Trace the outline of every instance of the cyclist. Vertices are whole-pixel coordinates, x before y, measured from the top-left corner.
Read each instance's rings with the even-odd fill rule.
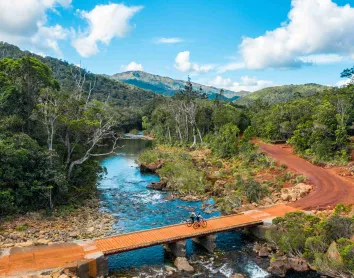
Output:
[[[202,213],[198,213],[197,217],[196,218],[197,222],[201,222],[199,221],[203,220],[203,218],[201,214]]]
[[[193,224],[195,221],[196,215],[194,211],[192,211],[191,215],[190,213],[190,218]]]

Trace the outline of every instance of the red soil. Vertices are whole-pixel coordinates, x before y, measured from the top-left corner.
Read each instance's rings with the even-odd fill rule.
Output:
[[[349,179],[338,175],[332,170],[316,166],[294,154],[291,147],[287,147],[283,145],[272,145],[261,142],[256,142],[259,144],[260,150],[277,161],[286,165],[290,169],[302,174],[310,179],[313,185],[313,190],[305,197],[289,205],[291,205],[297,208],[306,210],[317,209],[325,209],[332,208],[339,203],[343,203],[344,205],[354,204],[354,183],[353,179]]]

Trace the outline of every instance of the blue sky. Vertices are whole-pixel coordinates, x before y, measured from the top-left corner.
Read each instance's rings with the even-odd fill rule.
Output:
[[[149,1],[137,0],[117,1],[95,0],[0,0],[0,41],[6,41],[40,54],[57,57],[82,66],[95,73],[113,74],[131,69],[142,69],[147,72],[184,80],[190,74],[193,81],[233,90],[255,90],[269,86],[288,84],[319,83],[326,85],[339,85],[345,82],[338,77],[342,69],[354,66],[354,0],[274,0],[270,1],[226,0],[213,1],[157,0]]]

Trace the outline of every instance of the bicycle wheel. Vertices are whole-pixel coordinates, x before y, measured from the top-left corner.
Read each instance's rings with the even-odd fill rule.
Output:
[[[206,228],[207,226],[207,221],[203,220],[201,224],[203,228]]]
[[[195,229],[199,228],[199,223],[198,222],[194,222],[193,227]]]
[[[187,227],[191,227],[193,224],[191,220],[188,220],[187,223]]]

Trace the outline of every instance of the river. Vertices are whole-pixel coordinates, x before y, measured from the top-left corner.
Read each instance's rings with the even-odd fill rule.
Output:
[[[188,218],[191,208],[201,212],[202,202],[189,202],[178,200],[164,200],[168,194],[145,188],[149,183],[160,180],[158,176],[154,174],[141,173],[136,162],[138,153],[152,145],[150,141],[135,139],[122,139],[120,143],[123,146],[116,155],[108,157],[102,160],[101,164],[106,168],[107,172],[98,187],[100,193],[101,209],[113,214],[118,221],[114,226],[114,230],[117,234],[159,227],[166,225],[179,223]],[[230,277],[235,273],[242,273],[252,278],[273,277],[263,269],[267,267],[267,261],[256,257],[252,251],[253,244],[252,239],[237,231],[217,234],[217,245],[218,251],[213,254],[209,254],[204,250],[193,244],[191,240],[187,240],[187,253],[189,258],[196,270],[195,274],[187,275],[176,274],[171,277]],[[119,275],[145,277],[165,277],[165,265],[173,266],[173,260],[164,254],[163,246],[156,246],[110,256],[109,261],[109,270]],[[309,278],[320,277],[313,273],[303,274],[292,273],[286,276],[291,278],[300,277]],[[220,215],[220,211],[209,214],[203,214],[205,218],[209,218]],[[207,202],[212,203],[212,199]]]

